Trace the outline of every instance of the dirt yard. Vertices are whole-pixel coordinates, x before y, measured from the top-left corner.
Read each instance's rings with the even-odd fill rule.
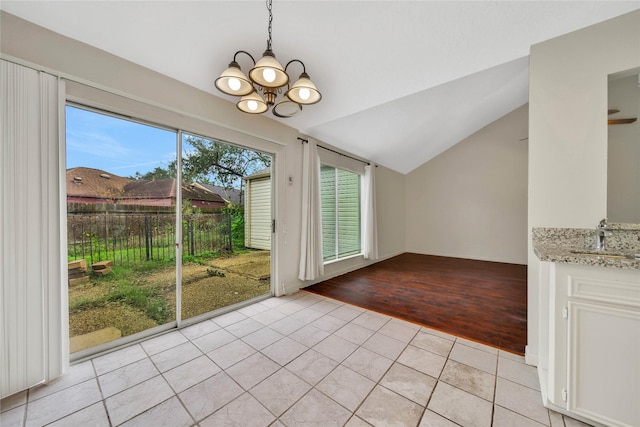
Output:
[[[168,266],[154,270],[130,274],[126,277],[127,285],[108,277],[98,280],[93,279],[86,285],[74,286],[69,289],[69,312],[70,337],[83,335],[109,327],[116,327],[124,337],[175,320],[176,280],[175,267]],[[270,292],[270,251],[256,251],[243,254],[207,260],[202,263],[185,263],[182,267],[182,318],[185,319],[258,296]]]

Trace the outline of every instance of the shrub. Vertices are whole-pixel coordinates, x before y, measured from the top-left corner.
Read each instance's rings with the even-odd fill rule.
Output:
[[[225,273],[217,269],[211,268],[207,268],[207,274],[211,277],[225,277]]]

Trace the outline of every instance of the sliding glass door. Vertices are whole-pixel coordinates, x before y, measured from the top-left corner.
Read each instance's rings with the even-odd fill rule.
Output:
[[[170,299],[176,288],[176,239],[175,174],[159,175],[176,156],[177,132],[73,106],[66,106],[66,134],[67,166],[66,170],[70,352],[74,353],[176,321],[176,310]]]
[[[196,135],[182,133],[182,176],[184,183],[182,217],[184,236],[182,274],[182,319],[188,319],[271,293],[271,156],[269,155]],[[266,239],[258,244],[250,239],[256,228],[268,228]],[[270,183],[258,193],[254,190],[254,178],[258,172]],[[255,215],[256,207],[265,215]]]
[[[180,325],[183,320],[210,315],[217,310],[271,293],[271,179],[272,156],[225,143],[70,103],[66,108],[66,168],[70,352],[80,357],[132,339]],[[270,231],[260,245],[251,240],[252,234],[266,226]],[[253,184],[256,174],[269,183],[266,187]]]

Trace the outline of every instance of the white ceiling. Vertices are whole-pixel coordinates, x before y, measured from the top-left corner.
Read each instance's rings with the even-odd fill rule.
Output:
[[[301,59],[324,97],[319,104],[306,107],[300,115],[282,121],[306,134],[403,173],[407,173],[488,124],[528,101],[528,54],[531,45],[640,8],[640,1],[288,1],[273,0],[273,49],[282,64],[294,58]],[[258,60],[266,46],[268,13],[264,1],[1,1],[1,9],[54,31],[94,46],[218,96],[232,100],[214,89],[213,82],[231,60],[236,50],[247,50]],[[242,55],[239,62],[246,73],[252,65]],[[299,68],[293,63],[290,74],[299,74]]]

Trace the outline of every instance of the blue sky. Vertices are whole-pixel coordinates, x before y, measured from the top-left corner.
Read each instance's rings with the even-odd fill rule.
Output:
[[[165,167],[175,159],[176,145],[176,132],[169,131],[73,107],[66,106],[66,134],[67,168],[82,166],[104,170],[112,174],[127,177],[139,172],[143,174],[158,167]]]
[[[67,169],[78,167],[85,167],[103,170],[110,174],[125,177],[133,177],[137,172],[144,174],[158,167],[166,168],[175,159],[177,132],[159,128],[71,106],[66,106],[66,149]],[[187,142],[188,134],[183,133],[183,158],[187,158],[193,147]],[[246,174],[250,174],[263,167],[259,164],[250,164]],[[241,186],[238,180],[237,187]]]

